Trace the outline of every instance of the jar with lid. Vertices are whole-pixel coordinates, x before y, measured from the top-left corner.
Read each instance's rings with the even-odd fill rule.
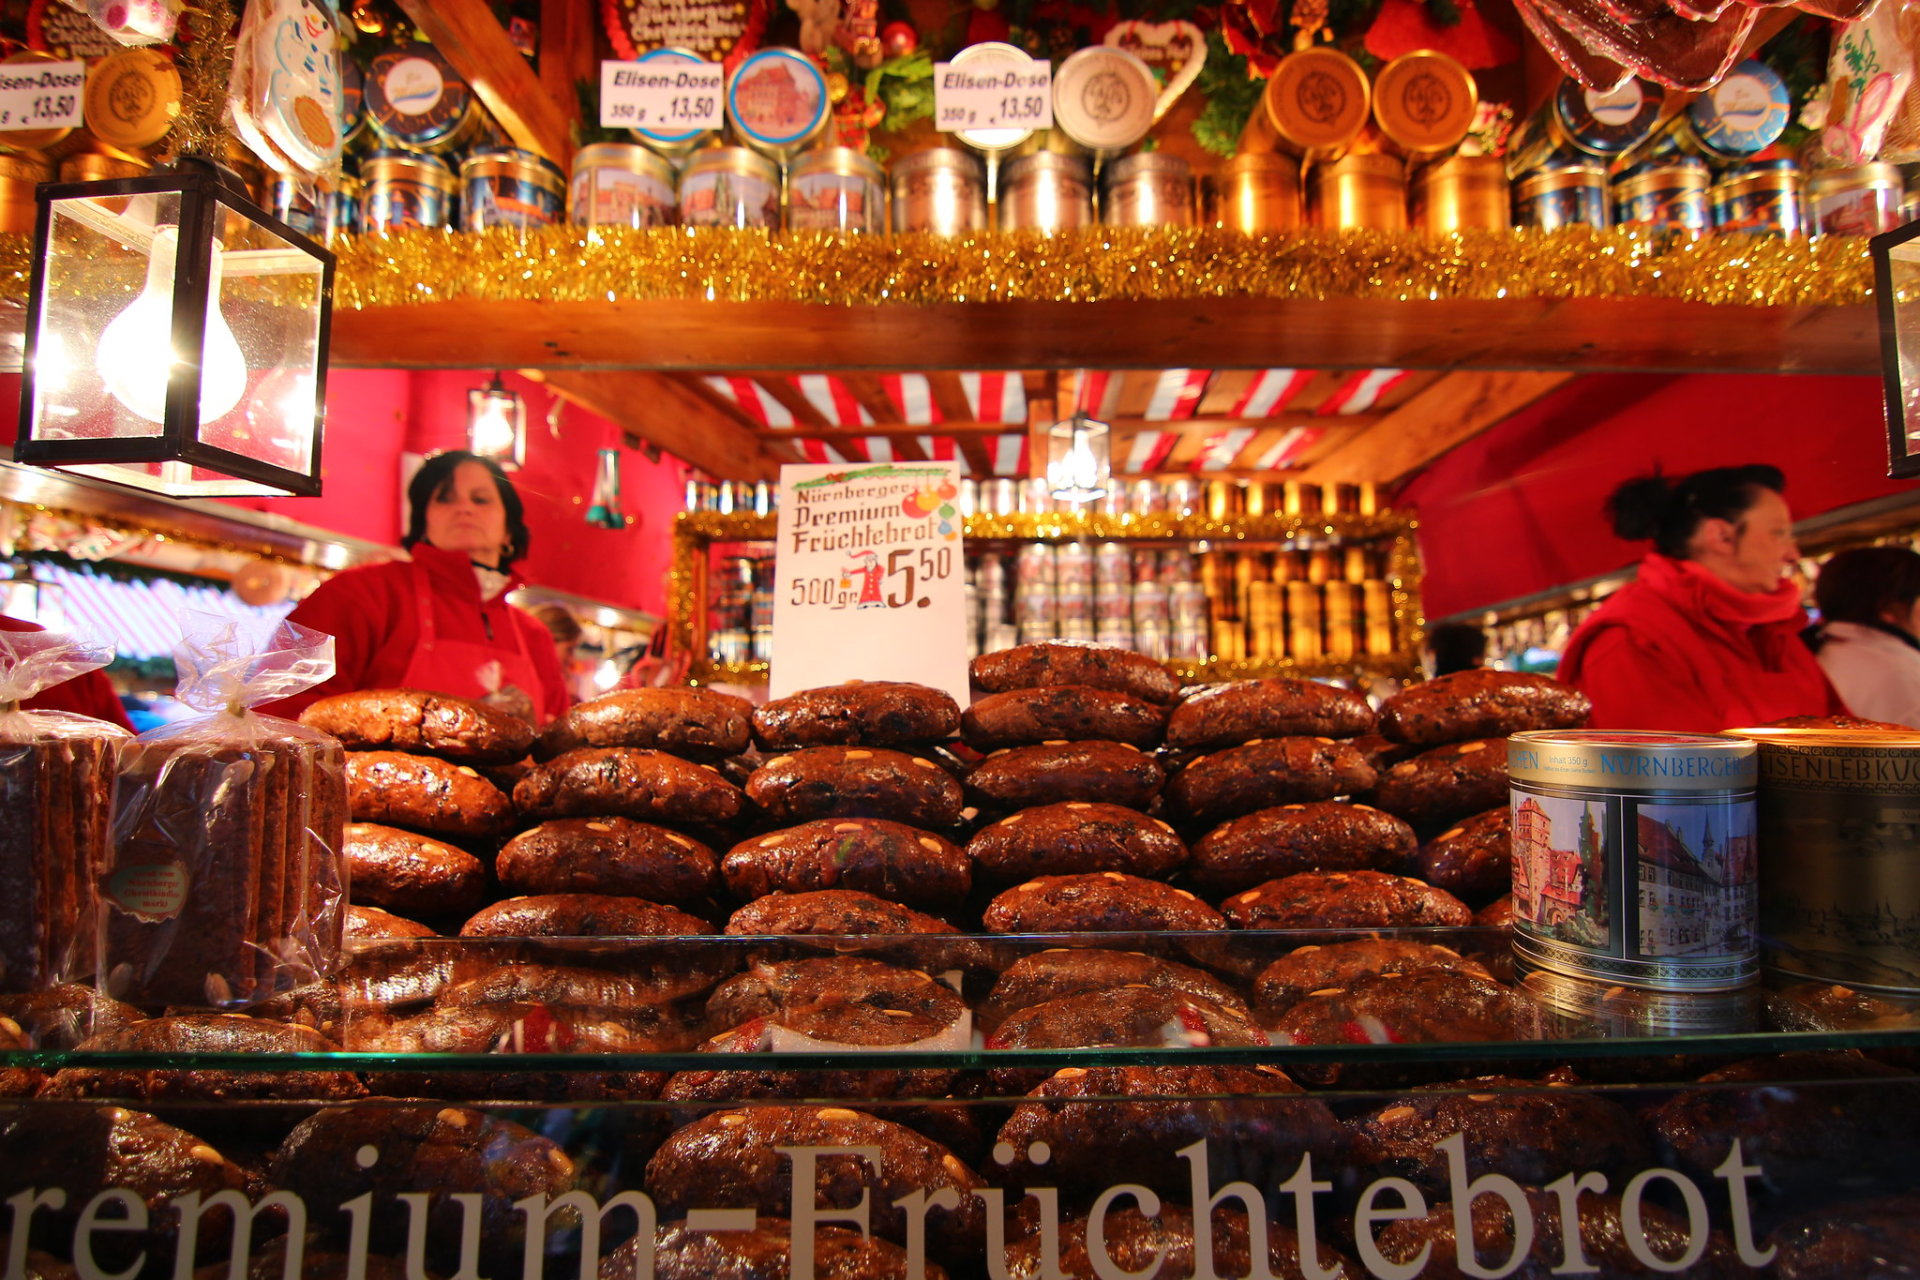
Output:
[[[1009,160],[1002,171],[998,204],[998,218],[1000,230],[1028,229],[1052,232],[1089,225],[1095,222],[1092,165],[1085,157],[1052,151],[1038,151]]]
[[[1619,226],[1641,225],[1676,234],[1697,234],[1711,227],[1708,193],[1710,173],[1704,160],[1682,156],[1637,166],[1615,177],[1612,182],[1615,222]]]
[[[1052,77],[1054,126],[1097,158],[1117,156],[1141,141],[1152,127],[1161,89],[1150,67],[1136,55],[1110,45],[1095,45],[1079,49],[1064,59]]]
[[[1366,125],[1370,115],[1371,87],[1364,70],[1351,58],[1326,45],[1293,52],[1280,60],[1240,137],[1240,152],[1281,152],[1315,161],[1335,159],[1345,154]]]
[[[461,164],[461,196],[462,226],[467,231],[482,231],[501,227],[523,229],[557,224],[564,218],[567,182],[559,167],[534,152],[511,148],[496,148],[475,152]]]
[[[601,142],[582,147],[574,154],[569,194],[569,219],[576,226],[623,226],[635,228],[672,225],[676,219],[676,173],[670,161],[635,143]]]
[[[881,168],[859,151],[844,147],[826,147],[807,152],[796,158],[788,171],[787,226],[790,230],[816,230],[884,234],[887,228],[884,177]]]
[[[1305,219],[1299,164],[1293,157],[1277,153],[1244,152],[1231,158],[1206,184],[1208,213],[1205,220],[1215,227],[1253,234],[1297,229]]]
[[[1569,160],[1550,164],[1522,175],[1514,186],[1514,225],[1545,231],[1575,225],[1603,228],[1610,223],[1607,173],[1603,164],[1592,160]]]
[[[1412,220],[1417,229],[1428,235],[1443,235],[1469,230],[1504,230],[1510,228],[1509,191],[1504,162],[1500,157],[1456,155],[1438,163],[1422,167],[1413,178],[1411,198]]]
[[[1195,219],[1194,185],[1190,168],[1183,158],[1159,152],[1147,152],[1124,157],[1107,165],[1103,183],[1103,222],[1110,226],[1191,226]]]
[[[1710,191],[1716,230],[1776,235],[1788,238],[1800,238],[1808,232],[1802,181],[1798,164],[1792,159],[1780,158],[1735,164],[1724,171]]]
[[[891,174],[893,231],[898,232],[927,232],[940,235],[962,235],[989,227],[984,164],[970,153],[950,148],[935,148],[907,155],[894,163]]]
[[[1516,179],[1550,165],[1557,167],[1588,160],[1604,164],[1643,143],[1657,125],[1665,94],[1660,85],[1631,78],[1610,92],[1595,91],[1568,77],[1562,81],[1552,98],[1515,130],[1507,149],[1507,172]]]
[[[1396,157],[1377,153],[1351,155],[1314,169],[1309,220],[1316,226],[1332,229],[1368,229],[1399,232],[1407,227],[1407,188],[1403,162]]]
[[[811,57],[796,48],[770,47],[754,52],[730,74],[726,88],[726,116],[738,138],[753,150],[783,162],[815,142],[826,132],[829,113],[829,92],[825,77]]]
[[[1899,169],[1892,164],[1877,163],[1815,172],[1807,178],[1806,195],[1809,228],[1813,233],[1870,236],[1902,225],[1902,179]]]
[[[1471,73],[1455,59],[1437,50],[1421,49],[1399,55],[1382,67],[1374,77],[1371,97],[1372,115],[1386,150],[1413,160],[1432,159],[1448,154],[1461,144],[1473,122],[1478,104],[1477,85]]]
[[[743,147],[715,147],[696,152],[688,161],[680,179],[678,195],[679,221],[688,227],[780,228],[780,171],[771,160]]]
[[[38,184],[52,180],[53,176],[52,164],[35,156],[22,154],[0,154],[0,231],[30,236],[34,234],[38,209],[36,191]]]
[[[427,43],[412,40],[374,55],[365,80],[365,105],[373,129],[386,147],[441,153],[456,150],[472,138],[480,123],[470,87],[442,54]]]
[[[361,214],[361,230],[367,234],[411,228],[445,228],[450,225],[456,178],[446,162],[435,156],[402,151],[382,150],[369,154],[360,167],[364,186]]]

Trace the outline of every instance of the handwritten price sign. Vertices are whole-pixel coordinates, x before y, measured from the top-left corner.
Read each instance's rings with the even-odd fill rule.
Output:
[[[723,69],[719,64],[676,60],[672,62],[601,62],[600,124],[604,127],[692,133],[719,129],[723,123],[724,101]]]
[[[0,67],[0,131],[76,127],[84,124],[82,100],[85,74],[84,62],[79,61],[24,64],[22,68]]]
[[[1053,122],[1050,64],[1038,60],[1027,66],[935,64],[935,105],[937,129],[946,132],[1004,128],[1017,129],[1049,129]]]

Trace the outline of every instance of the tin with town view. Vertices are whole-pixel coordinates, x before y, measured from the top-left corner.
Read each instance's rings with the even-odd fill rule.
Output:
[[[1601,982],[1664,991],[1726,990],[1754,982],[1758,975],[1757,907],[1756,754],[1753,742],[1726,736],[1573,730],[1517,733],[1508,740],[1511,797],[1515,956],[1523,967]]]

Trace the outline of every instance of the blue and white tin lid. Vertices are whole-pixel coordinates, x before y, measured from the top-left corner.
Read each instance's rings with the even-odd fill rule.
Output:
[[[676,154],[692,149],[711,136],[711,131],[698,130],[678,131],[633,129],[628,132],[638,141],[652,146],[668,154]],[[633,60],[640,63],[680,65],[691,64],[705,65],[707,60],[688,50],[671,47],[661,47],[640,54]]]
[[[830,106],[826,79],[812,59],[798,49],[774,47],[754,53],[737,68],[727,83],[726,115],[742,141],[762,153],[783,158],[803,148],[823,129]]]
[[[1791,98],[1783,79],[1771,68],[1756,59],[1740,63],[1715,86],[1694,100],[1687,111],[1691,132],[1702,145],[1724,155],[1749,155],[1764,150],[1779,138],[1790,120]]]
[[[1568,136],[1581,150],[1602,155],[1620,155],[1647,137],[1658,122],[1665,92],[1659,85],[1631,78],[1614,90],[1601,93],[1567,77],[1556,92],[1555,109]]]

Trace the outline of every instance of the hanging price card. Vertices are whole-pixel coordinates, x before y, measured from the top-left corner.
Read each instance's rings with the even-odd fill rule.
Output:
[[[77,61],[33,62],[0,67],[0,131],[79,127],[84,123],[83,104],[85,63]]]
[[[721,64],[676,59],[670,62],[601,62],[600,123],[603,127],[691,133],[719,129],[724,119],[724,73]]]
[[[937,129],[946,132],[1007,128],[1044,130],[1053,127],[1051,65],[1037,58],[1026,65],[937,63],[935,70],[935,104]]]
[[[780,469],[770,696],[778,698],[809,688],[858,680],[907,681],[944,689],[964,706],[968,701],[962,520],[958,507],[959,464],[952,461],[901,465],[787,465]]]

